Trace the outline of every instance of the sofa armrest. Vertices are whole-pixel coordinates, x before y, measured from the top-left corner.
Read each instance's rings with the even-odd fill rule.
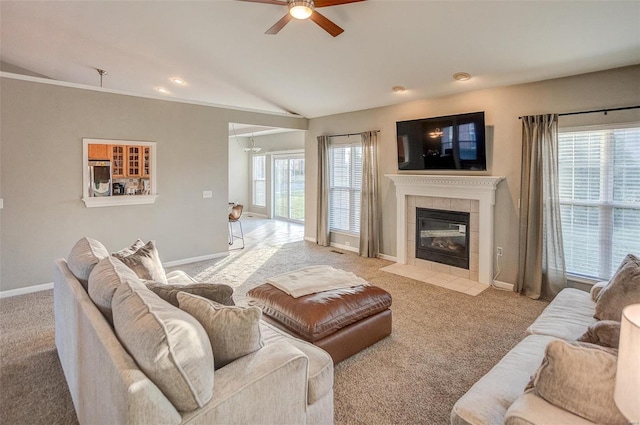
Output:
[[[552,424],[575,425],[596,425],[592,422],[572,413],[549,403],[537,395],[532,391],[528,391],[519,397],[508,409],[505,416],[504,425],[543,425]]]
[[[187,414],[183,418],[185,423],[202,424],[208,423],[249,424],[304,423],[306,419],[308,371],[308,358],[304,353],[286,341],[268,345],[217,370],[214,376],[214,388],[212,400],[202,408]]]

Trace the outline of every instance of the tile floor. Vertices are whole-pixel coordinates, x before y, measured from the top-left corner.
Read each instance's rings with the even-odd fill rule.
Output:
[[[397,263],[381,268],[381,270],[430,284],[467,294],[473,296],[477,295],[489,287],[489,285],[484,284],[464,278],[452,275],[429,270],[419,266]]]
[[[244,232],[245,249],[270,246],[281,246],[287,243],[299,241],[304,239],[304,226],[303,224],[266,218],[255,216],[250,213],[244,213],[241,218],[242,227]],[[230,251],[235,251],[242,247],[242,241],[234,237],[234,243],[229,248]],[[240,230],[238,224],[234,222],[233,227],[233,235],[240,235]]]

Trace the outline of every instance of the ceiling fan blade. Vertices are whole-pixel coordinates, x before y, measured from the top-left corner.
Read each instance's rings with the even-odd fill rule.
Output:
[[[334,37],[335,37],[345,31],[327,18],[318,12],[314,10],[310,17],[311,20],[313,21]]]
[[[275,0],[236,0],[238,1],[251,2],[268,4],[281,5],[287,5],[288,3],[287,1]]]
[[[294,18],[288,13],[275,24],[264,33],[267,34],[274,35],[276,34],[289,22]]]
[[[314,3],[316,8],[323,7],[333,6],[351,3],[365,1],[367,0],[315,0]]]

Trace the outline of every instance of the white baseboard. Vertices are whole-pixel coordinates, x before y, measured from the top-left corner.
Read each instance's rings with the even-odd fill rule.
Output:
[[[229,255],[229,251],[226,252],[218,253],[195,257],[178,260],[171,261],[163,263],[163,267],[173,267],[192,263],[209,260],[217,258],[225,257]]]
[[[248,211],[243,214],[246,214],[248,216],[252,216],[264,218],[269,218],[268,215],[251,211]]]
[[[331,242],[330,245],[332,247],[355,253],[359,253],[359,249],[355,247]]]
[[[16,296],[30,293],[53,289],[53,282],[48,283],[30,286],[11,290],[4,291],[0,291],[0,298],[4,298]]]
[[[501,289],[504,289],[513,291],[514,286],[513,284],[495,280],[494,279],[493,284],[494,286]]]
[[[312,243],[317,243],[317,239],[313,237],[305,236],[304,239],[305,241],[314,242]]]
[[[394,262],[397,262],[397,257],[392,256],[385,254],[379,253],[378,256],[378,258]]]

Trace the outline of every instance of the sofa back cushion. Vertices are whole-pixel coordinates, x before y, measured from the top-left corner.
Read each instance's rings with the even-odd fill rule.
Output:
[[[139,279],[133,271],[116,258],[107,256],[98,262],[89,276],[88,283],[88,295],[112,326],[113,324],[112,311],[112,301],[115,291],[123,282],[130,281],[139,281]]]
[[[199,296],[184,292],[178,292],[177,297],[180,308],[194,316],[203,326],[206,330],[213,354],[216,370],[241,357],[256,351],[264,346],[261,334],[260,323],[262,312],[259,307],[245,307],[225,306]]]
[[[148,281],[144,284],[157,295],[164,300],[179,308],[177,297],[178,292],[185,292],[203,297],[223,305],[231,306],[235,305],[233,298],[233,288],[225,284],[207,283],[171,284],[166,284]]]
[[[204,406],[212,398],[214,381],[214,366],[211,348],[206,332],[194,317],[162,300],[139,281],[125,281],[115,290],[112,305],[115,332],[120,341],[146,375],[154,382],[179,411],[188,412]]]
[[[640,259],[630,253],[625,258],[607,286],[602,289],[599,294],[596,303],[594,317],[600,320],[608,320],[621,321],[622,310],[628,305],[640,303]]]
[[[102,259],[110,255],[104,245],[98,241],[87,237],[83,237],[74,245],[67,259],[68,266],[71,271],[83,286],[86,291],[87,289],[89,276],[96,264]]]

